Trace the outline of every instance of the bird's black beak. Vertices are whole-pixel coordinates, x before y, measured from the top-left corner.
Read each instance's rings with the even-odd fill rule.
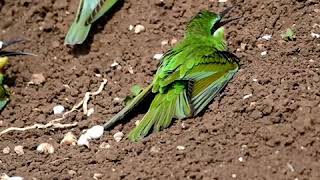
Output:
[[[237,20],[241,18],[242,17],[235,17],[237,18],[228,19],[226,20],[221,20],[218,24],[219,27],[221,27],[235,20]],[[221,18],[222,19],[224,19],[223,18],[226,14],[230,12],[230,10],[235,6],[232,6],[228,8],[221,12],[219,15]]]
[[[9,46],[17,43],[25,41],[22,39],[13,39],[15,40],[4,41],[0,41],[0,50],[5,48]]]
[[[3,56],[10,56],[27,55],[34,55],[34,54],[22,52],[16,51],[18,52],[12,51],[1,51],[6,48],[7,48],[7,47],[17,43],[25,41],[24,39],[18,38],[16,39],[15,39],[7,41],[0,41],[0,57]]]

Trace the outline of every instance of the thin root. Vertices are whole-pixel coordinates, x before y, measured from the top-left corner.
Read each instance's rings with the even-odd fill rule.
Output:
[[[86,92],[84,98],[78,104],[74,105],[72,109],[71,110],[64,113],[61,118],[58,118],[50,121],[49,123],[45,124],[36,124],[22,128],[16,127],[10,127],[0,132],[0,136],[6,133],[13,131],[24,131],[34,129],[41,129],[54,128],[59,129],[68,128],[72,127],[77,126],[78,122],[76,122],[69,124],[64,124],[58,123],[63,120],[67,117],[67,115],[73,112],[78,110],[82,105],[83,109],[83,113],[86,114],[88,113],[87,105],[90,98],[91,97],[95,96],[101,93],[105,86],[108,80],[104,79],[100,86],[98,90],[94,92]]]

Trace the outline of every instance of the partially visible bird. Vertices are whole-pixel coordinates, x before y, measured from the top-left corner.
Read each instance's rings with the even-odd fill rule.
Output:
[[[20,43],[18,42],[24,41],[21,39],[14,39],[16,40],[4,41],[0,41],[0,111],[4,108],[9,101],[9,95],[10,95],[9,91],[5,88],[4,83],[5,74],[4,69],[5,66],[8,62],[8,58],[9,56],[26,55],[31,55],[33,54],[23,52],[11,51],[5,51],[4,49],[9,46],[13,44]]]
[[[65,44],[73,45],[78,44],[82,44],[85,40],[88,35],[89,32],[92,24],[93,23],[108,11],[118,0],[80,0],[80,1],[76,17],[69,30],[65,38]]]
[[[238,59],[235,55],[227,51],[227,44],[224,35],[224,30],[223,25],[238,18],[223,21],[222,19],[226,13],[230,11],[231,7],[219,14],[208,11],[201,11],[188,23],[184,39],[173,48],[167,52],[161,60],[159,67],[151,84],[132,100],[130,104],[123,109],[110,120],[105,123],[104,127],[107,129],[114,125],[117,121],[121,120],[149,95],[154,96],[148,111],[138,125],[129,133],[128,138],[133,141],[137,141],[149,134],[152,129],[156,132],[168,127],[174,118],[178,119],[182,119],[196,116],[218,95],[237,72],[239,68]]]

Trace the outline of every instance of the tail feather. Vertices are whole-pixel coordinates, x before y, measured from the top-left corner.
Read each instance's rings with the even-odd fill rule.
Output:
[[[180,119],[185,118],[191,116],[191,110],[186,94],[186,90],[185,85],[177,84],[175,86],[171,87],[171,89],[167,92],[163,94],[162,93],[158,93],[152,102],[148,111],[140,122],[137,127],[136,127],[129,133],[128,138],[133,141],[137,141],[149,134],[151,129],[156,132],[168,127],[172,122],[175,117]]]
[[[152,85],[149,85],[148,87],[144,89],[141,93],[132,100],[129,105],[128,105],[124,108],[108,121],[104,124],[104,127],[106,130],[113,126],[115,123],[121,120],[137,106],[143,99],[151,93],[151,91]]]
[[[85,40],[89,33],[91,26],[91,24],[85,25],[86,24],[81,22],[83,21],[77,21],[79,22],[74,22],[71,26],[66,36],[64,44],[68,44],[73,45],[78,44],[82,44]]]

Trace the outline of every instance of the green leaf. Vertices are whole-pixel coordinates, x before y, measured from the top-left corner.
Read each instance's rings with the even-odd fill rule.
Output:
[[[292,41],[296,39],[296,36],[294,31],[290,28],[289,28],[285,31],[287,32],[282,33],[281,36],[283,40],[288,41]]]

